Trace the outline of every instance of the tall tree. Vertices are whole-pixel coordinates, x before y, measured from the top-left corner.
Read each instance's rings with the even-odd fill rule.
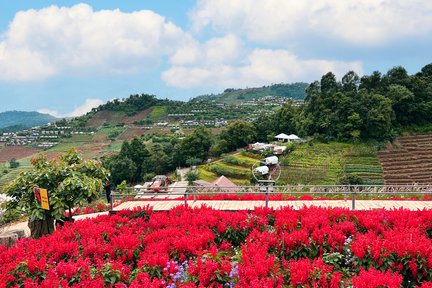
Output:
[[[129,144],[126,140],[123,144],[120,153],[120,157],[126,157],[133,161],[136,167],[136,171],[134,177],[134,181],[138,181],[141,180],[143,169],[143,164],[146,159],[150,154],[144,142],[141,139],[134,137]]]
[[[322,76],[320,84],[321,90],[321,92],[324,97],[330,95],[331,95],[339,91],[339,88],[340,86],[336,79],[336,77],[332,72],[328,72],[328,73],[323,76]]]
[[[221,133],[221,138],[227,141],[229,147],[231,151],[241,147],[243,147],[252,142],[256,140],[257,136],[256,130],[255,126],[251,123],[247,122],[243,120],[236,120],[228,125]]]
[[[213,143],[213,136],[211,130],[203,126],[198,126],[200,127],[195,128],[193,132],[189,135],[184,138],[180,143],[174,146],[174,162],[178,165],[183,165],[187,163],[185,162],[192,163],[187,160],[194,159],[198,159],[204,161],[208,157],[210,148]]]

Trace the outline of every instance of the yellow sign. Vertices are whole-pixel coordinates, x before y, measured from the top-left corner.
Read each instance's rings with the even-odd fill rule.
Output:
[[[47,189],[40,188],[39,191],[40,191],[41,201],[41,205],[42,209],[46,210],[50,210],[49,203],[49,201]]]

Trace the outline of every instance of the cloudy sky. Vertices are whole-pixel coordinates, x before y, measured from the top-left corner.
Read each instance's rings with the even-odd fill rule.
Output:
[[[219,92],[227,88],[253,87],[275,83],[308,82],[319,79],[325,72],[332,71],[339,77],[351,69],[362,75],[378,70],[384,73],[394,66],[403,65],[411,74],[419,71],[423,66],[432,62],[432,0],[205,0],[111,1],[103,0],[82,2],[76,1],[17,1],[0,1],[0,112],[10,110],[41,111],[60,116],[77,116],[110,99],[126,97],[131,94],[142,93],[154,94],[161,98],[186,100],[196,95]]]

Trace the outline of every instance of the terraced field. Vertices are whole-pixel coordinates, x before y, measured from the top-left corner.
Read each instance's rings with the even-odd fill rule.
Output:
[[[379,153],[379,158],[383,168],[385,184],[432,184],[432,134],[417,134],[415,135],[400,136],[391,146]]]
[[[282,162],[282,174],[280,180],[280,184],[289,184],[330,185],[337,184],[343,175],[356,175],[361,178],[364,184],[382,184],[382,169],[379,162],[376,149],[370,145],[332,142],[327,144],[323,143],[316,143],[312,145],[306,144],[299,144]]]
[[[199,178],[208,182],[212,182],[222,175],[227,176],[230,180],[239,185],[249,185],[252,177],[251,169],[254,164],[259,162],[260,156],[252,154],[245,152],[247,153],[238,153],[231,155],[225,155],[222,159],[210,164],[203,165],[198,168],[199,174]]]

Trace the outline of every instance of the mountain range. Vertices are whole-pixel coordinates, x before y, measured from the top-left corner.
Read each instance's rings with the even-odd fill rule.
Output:
[[[29,128],[35,126],[40,126],[48,124],[48,123],[57,121],[58,119],[52,115],[39,113],[34,111],[30,112],[24,111],[8,111],[0,113],[0,133],[9,132],[13,132]]]

